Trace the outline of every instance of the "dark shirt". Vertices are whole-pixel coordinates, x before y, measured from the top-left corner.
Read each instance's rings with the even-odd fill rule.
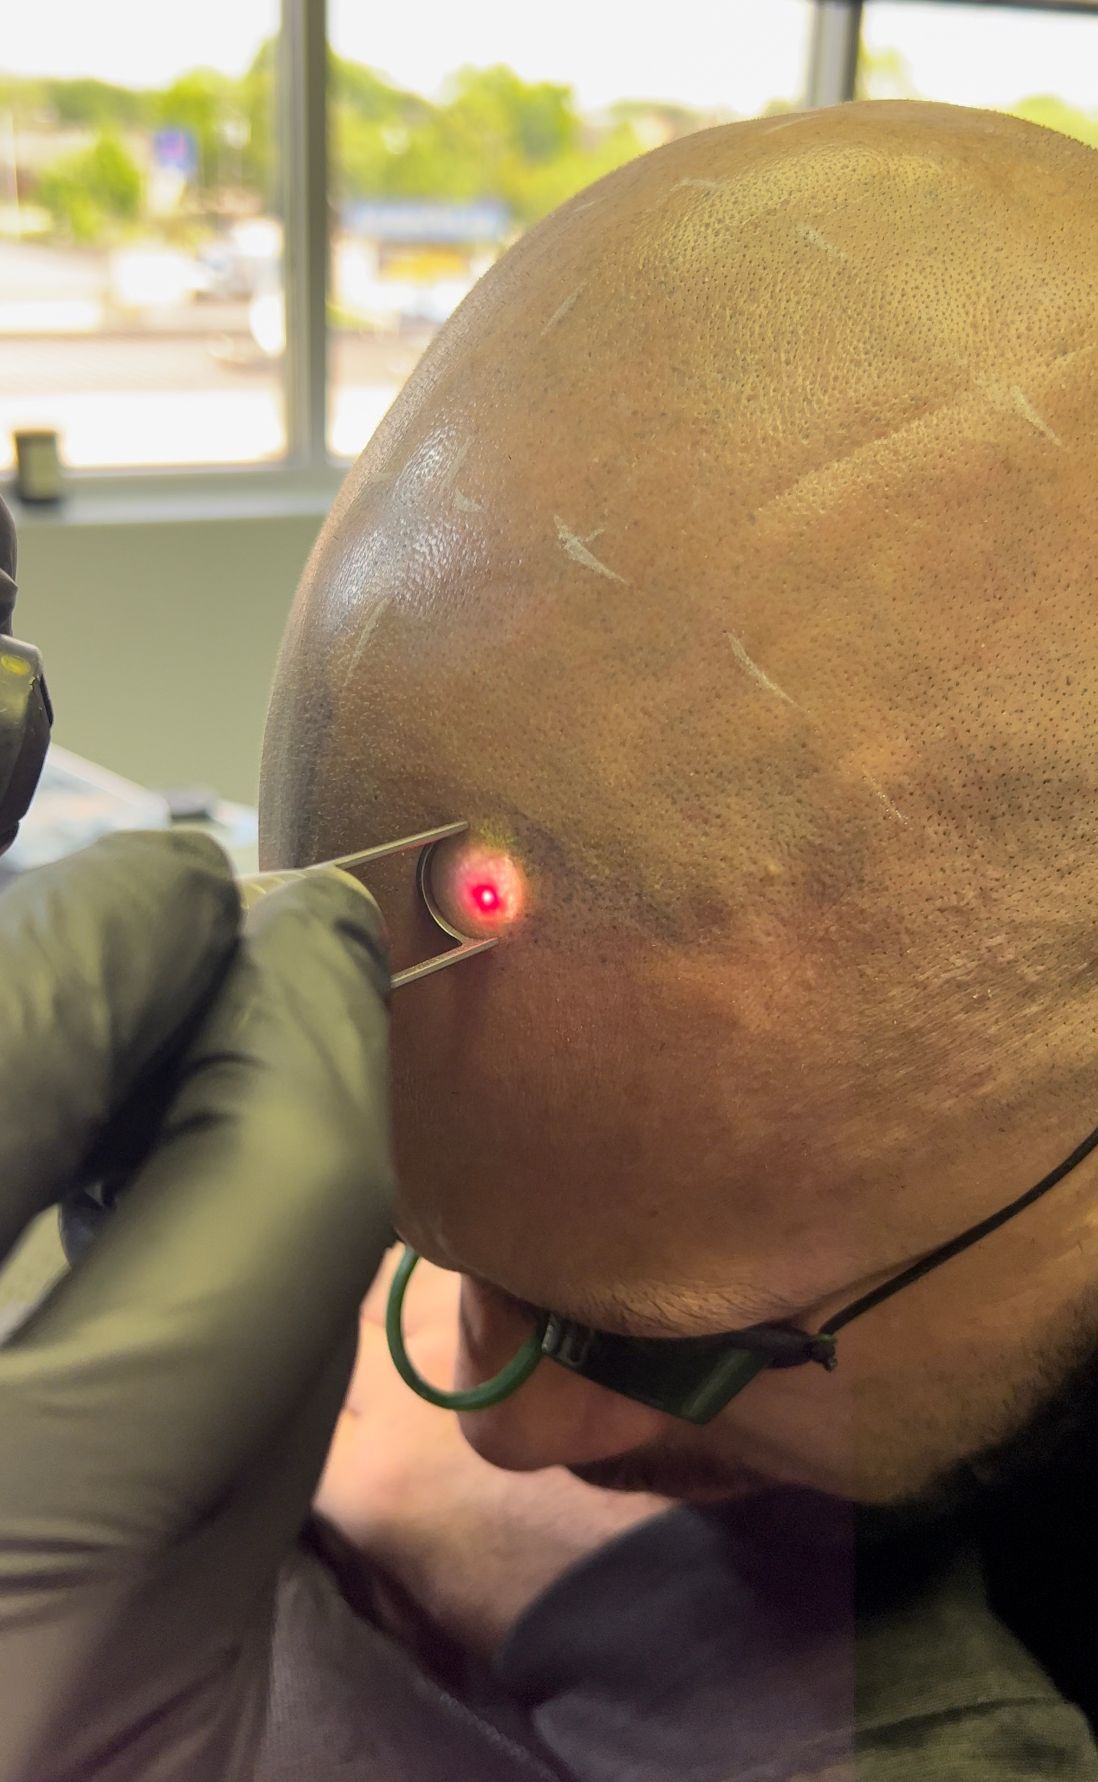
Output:
[[[1085,1707],[1062,1693],[1066,1679],[1089,1676],[1095,1651],[1088,1617],[1061,1616],[1086,1649],[1052,1655],[1047,1595],[1056,1565],[1040,1560],[1034,1525],[1000,1528],[997,1547],[948,1522],[922,1534],[891,1536],[874,1512],[807,1491],[778,1488],[755,1499],[702,1508],[681,1506],[625,1534],[563,1575],[523,1613],[491,1666],[411,1652],[370,1622],[369,1594],[313,1543],[303,1544],[282,1576],[268,1738],[257,1782],[633,1782],[1021,1782],[1038,1776],[1098,1782],[1098,1750]],[[1041,1658],[1016,1630],[1029,1610]],[[1010,1603],[1012,1626],[991,1606],[991,1595]],[[1029,1549],[1029,1564],[1011,1564],[1019,1541]]]

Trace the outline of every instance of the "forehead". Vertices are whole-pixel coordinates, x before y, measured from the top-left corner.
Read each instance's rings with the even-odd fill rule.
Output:
[[[648,1334],[725,1329],[807,1305],[875,1260],[880,1219],[857,1212],[856,1171],[818,1135],[825,1087],[792,1110],[783,1091],[818,1023],[790,1031],[787,1014],[742,987],[732,1007],[703,965],[655,948],[633,959],[606,930],[583,948],[560,943],[558,922],[535,904],[532,926],[483,958],[398,991],[392,1005],[392,1098],[401,1231],[430,1259],[493,1283],[522,1299],[613,1329],[616,1309],[651,1318]],[[440,939],[399,862],[386,861],[366,875],[388,920],[396,968],[438,950]],[[850,1200],[838,1227],[833,1210],[839,1174]]]
[[[987,663],[1008,666],[998,701],[1010,768],[1032,756],[1032,644],[1025,614],[1003,597],[1004,565],[1033,563],[1033,517],[1065,537],[1094,477],[1084,452],[1052,454],[1030,421],[995,407],[941,343],[924,242],[915,230],[874,230],[861,310],[842,258],[801,248],[790,272],[785,206],[764,203],[752,230],[722,231],[702,171],[677,161],[661,198],[667,238],[644,261],[652,302],[634,276],[639,204],[585,211],[591,230],[531,237],[478,292],[400,400],[346,486],[307,570],[273,708],[264,823],[281,858],[319,858],[461,816],[514,846],[530,874],[535,918],[512,948],[398,994],[393,1013],[397,1158],[408,1203],[479,1272],[536,1301],[549,1281],[754,1285],[780,1265],[825,1275],[882,1244],[858,1219],[924,1146],[955,1073],[915,1023],[971,945],[971,860],[955,838],[978,832],[993,869],[1013,873],[1010,833],[984,834]],[[1051,265],[1015,232],[1000,271],[1019,327],[1027,398],[1043,413],[1048,392],[1033,380]],[[402,945],[437,944],[396,885],[381,900]],[[1065,260],[1055,274],[1068,344],[1093,321]],[[1045,615],[1042,649],[1070,661],[1076,613],[1067,606]],[[903,341],[903,377],[879,342],[879,291],[890,292],[889,339]],[[720,285],[680,276],[691,242]],[[891,1208],[885,1241],[903,1246],[909,1196]],[[833,374],[807,391],[797,369],[823,363]],[[941,784],[928,795],[927,749]]]
[[[873,874],[885,852],[894,871],[910,844],[867,782],[857,742],[880,712],[887,676],[864,699],[866,639],[847,638],[856,602],[830,601],[837,623],[817,648],[814,627],[828,623],[809,602],[799,635],[774,560],[757,558],[743,606],[758,623],[759,642],[741,619],[737,638],[762,675],[802,696],[781,698],[750,672],[724,633],[716,581],[722,553],[702,562],[676,622],[660,581],[635,574],[627,604],[606,607],[596,572],[527,538],[530,498],[503,505],[491,549],[436,525],[430,500],[411,519],[369,492],[335,524],[315,562],[303,658],[324,678],[329,747],[306,794],[314,859],[459,818],[516,852],[530,885],[529,921],[492,955],[399,992],[393,1007],[394,1120],[398,1173],[408,1214],[427,1234],[427,1254],[465,1266],[535,1304],[558,1298],[562,1281],[591,1297],[729,1293],[741,1304],[775,1291],[795,1307],[880,1264],[882,1152],[911,1145],[895,1113],[883,1141],[879,1118],[888,1062],[859,1026],[868,981],[835,938],[835,914],[873,905],[877,951],[893,905],[876,896]],[[396,966],[438,949],[404,862],[371,879],[393,931]],[[897,1036],[895,1067],[909,1084],[925,1063],[917,1035]],[[390,593],[363,622],[361,576],[372,561]],[[825,731],[806,714],[830,700],[842,721]],[[877,724],[872,765],[887,778],[889,763]]]

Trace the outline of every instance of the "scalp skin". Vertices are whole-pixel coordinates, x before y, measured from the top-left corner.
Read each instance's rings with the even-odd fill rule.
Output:
[[[281,656],[265,746],[260,820],[266,865],[310,861],[458,816],[520,863],[529,888],[525,918],[488,959],[428,981],[393,1012],[398,1158],[411,1221],[437,1251],[538,1304],[565,1279],[577,1296],[645,1297],[704,1328],[804,1306],[928,1250],[1033,1181],[1093,1123],[1098,827],[1094,479],[1098,464],[1098,161],[1090,148],[996,112],[900,100],[864,102],[702,131],[638,159],[579,195],[523,238],[480,283],[436,340],[348,477],[307,565]],[[402,879],[378,880],[398,945],[433,946]]]

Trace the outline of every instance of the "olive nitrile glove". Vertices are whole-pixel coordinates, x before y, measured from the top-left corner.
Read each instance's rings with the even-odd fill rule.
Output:
[[[82,1180],[113,1119],[154,1065],[162,1082],[178,1036],[187,1036],[152,1147],[90,1248],[0,1350],[0,1782],[221,1782],[249,1775],[262,1729],[277,1572],[307,1514],[354,1359],[358,1310],[390,1237],[387,944],[377,904],[349,882],[322,873],[264,898],[244,930],[227,859],[203,836],[179,833],[117,836],[16,883],[0,896],[0,1258],[34,1218]]]

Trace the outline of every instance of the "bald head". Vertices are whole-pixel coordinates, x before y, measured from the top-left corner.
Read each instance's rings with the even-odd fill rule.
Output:
[[[267,864],[305,862],[457,817],[518,862],[528,889],[523,916],[490,957],[423,985],[394,1014],[398,1163],[415,1236],[439,1258],[564,1312],[694,1331],[798,1311],[928,1249],[999,1204],[1004,1113],[1024,1124],[1035,1164],[1051,1139],[1053,1101],[1070,1146],[1092,1122],[1091,1064],[1098,873],[1095,472],[1098,467],[1098,159],[1079,143],[1003,115],[936,104],[868,102],[705,130],[640,158],[587,190],[533,230],[485,277],[438,338],[348,478],[306,568],[279,667],[265,749],[261,818]],[[421,944],[420,917],[396,880],[378,886],[398,944]]]
[[[1091,607],[1096,170],[1093,152],[1054,133],[991,113],[913,103],[865,103],[705,131],[639,159],[573,200],[513,248],[444,330],[347,481],[306,573],[276,692],[263,791],[269,847],[299,859],[362,838],[383,765],[396,768],[424,816],[460,810],[516,843],[581,918],[608,907],[641,938],[752,945],[760,882],[770,909],[815,915],[843,899],[880,909],[876,878],[917,867],[931,898],[970,876],[978,846],[990,873],[1084,822],[1083,841],[1096,839],[1075,784],[1049,787],[1067,717],[1091,724],[1074,662]]]

